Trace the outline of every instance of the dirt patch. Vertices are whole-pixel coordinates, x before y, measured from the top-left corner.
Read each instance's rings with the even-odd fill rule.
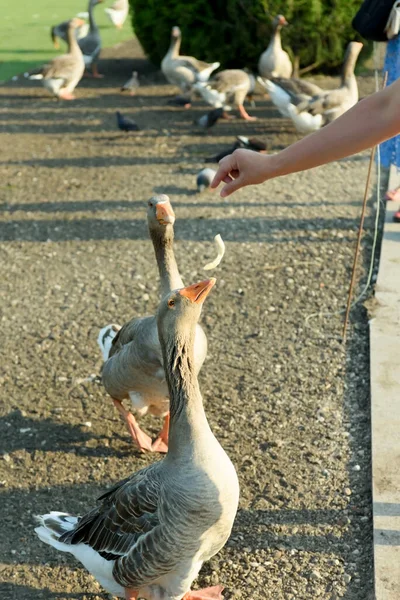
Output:
[[[165,103],[173,91],[140,55],[134,42],[107,52],[103,64],[106,80],[80,84],[75,103],[61,103],[50,98],[36,82],[14,82],[1,89],[1,147],[0,228],[3,296],[1,360],[2,405],[0,422],[2,530],[0,598],[8,599],[93,599],[102,597],[100,588],[74,560],[40,543],[33,532],[33,515],[53,509],[84,513],[108,485],[156,459],[135,452],[109,399],[99,384],[81,380],[99,371],[101,361],[95,339],[101,325],[154,311],[158,297],[158,278],[145,223],[145,201],[154,191],[169,193],[176,213],[176,252],[183,279],[190,284],[206,274],[201,267],[214,256],[213,235],[221,233],[228,251],[215,273],[219,283],[205,306],[203,321],[209,340],[209,355],[201,374],[201,386],[211,426],[237,467],[241,485],[240,508],[232,536],[225,549],[201,570],[199,585],[220,582],[226,586],[225,597],[284,600],[336,599],[365,600],[373,593],[369,404],[368,328],[364,308],[354,312],[347,347],[340,342],[341,315],[311,316],[340,310],[345,305],[368,162],[367,154],[239,192],[224,202],[217,194],[195,194],[195,176],[206,158],[231,143],[236,134],[262,136],[274,152],[297,139],[289,122],[280,118],[270,103],[260,96],[249,113],[259,117],[256,123],[222,122],[205,135],[192,124],[206,109],[199,101],[190,111],[170,107]],[[134,66],[141,74],[142,86],[136,98],[120,96],[119,88]],[[115,124],[115,109],[135,118],[142,130],[135,135],[120,135]],[[367,217],[363,254],[366,259],[371,242],[372,219]],[[154,435],[160,427],[158,419],[145,417],[142,425]],[[374,90],[372,77],[360,79],[362,95]],[[333,78],[321,83],[333,86]]]

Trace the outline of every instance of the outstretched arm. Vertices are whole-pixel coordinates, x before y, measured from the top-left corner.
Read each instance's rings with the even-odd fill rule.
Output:
[[[317,132],[306,137],[276,154],[264,156],[248,150],[238,150],[220,161],[218,171],[210,187],[216,188],[221,182],[225,183],[220,196],[225,197],[244,186],[261,183],[272,178],[308,169],[352,155],[386,140],[400,133],[400,79],[391,85],[361,101],[339,118]]]

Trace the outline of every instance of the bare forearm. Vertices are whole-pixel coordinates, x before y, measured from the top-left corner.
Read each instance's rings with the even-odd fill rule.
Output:
[[[270,158],[271,162],[268,166],[267,179],[312,168],[360,152],[396,135],[400,132],[400,80],[383,90],[363,100],[342,116],[329,125],[315,133],[306,137]]]

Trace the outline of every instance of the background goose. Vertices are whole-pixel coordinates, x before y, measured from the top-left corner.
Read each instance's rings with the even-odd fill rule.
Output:
[[[266,78],[279,77],[290,78],[293,71],[293,67],[288,53],[282,49],[281,38],[281,31],[282,27],[288,25],[288,23],[283,15],[277,15],[273,22],[273,33],[269,44],[266,50],[261,54],[258,65],[258,70],[261,76]]]
[[[92,68],[92,76],[96,78],[103,77],[98,72],[97,67],[97,63],[101,50],[101,39],[98,27],[94,19],[93,11],[95,6],[104,0],[89,0],[88,10],[89,26],[89,31],[86,36],[78,40],[79,46],[81,49],[85,63],[86,70],[90,67]]]
[[[240,114],[245,120],[256,120],[256,117],[250,117],[243,106],[246,96],[253,92],[255,85],[255,80],[254,76],[241,69],[232,69],[219,72],[207,83],[198,83],[193,86],[201,95],[206,102],[216,108],[225,107],[230,101],[238,107]]]
[[[102,374],[103,384],[113,399],[115,405],[126,421],[130,433],[134,441],[141,450],[166,451],[168,442],[169,405],[168,390],[164,372],[162,354],[157,329],[156,316],[135,318],[128,322],[116,333],[116,326],[109,325],[101,330],[98,340],[105,359]],[[183,287],[183,283],[177,266],[173,250],[175,216],[167,195],[160,195],[149,199],[147,216],[150,235],[152,240],[160,276],[160,287],[162,296],[174,289]],[[154,443],[140,428],[134,416],[123,408],[121,401],[126,398],[130,398],[134,408],[139,415],[149,413],[165,417],[162,430]],[[195,340],[194,369],[198,374],[205,359],[207,351],[207,339],[201,326],[197,324]]]
[[[41,540],[61,551],[73,554],[109,593],[128,600],[143,598],[150,600],[192,600],[221,598],[222,586],[190,592],[190,588],[202,565],[222,548],[230,535],[238,504],[239,488],[236,472],[230,460],[210,429],[204,410],[195,368],[194,341],[203,302],[215,283],[215,278],[170,293],[161,301],[157,316],[158,329],[171,403],[170,446],[165,459],[146,467],[116,485],[99,499],[99,505],[82,517],[54,512],[37,518],[41,524],[35,531]]]
[[[58,38],[62,39],[66,42],[69,42],[67,37],[68,33],[68,27],[71,20],[67,20],[51,28],[51,37],[54,47],[58,50],[59,46]],[[79,39],[86,36],[89,30],[89,24],[85,22],[81,25],[76,27],[75,31],[75,35],[77,39]]]
[[[301,79],[277,79],[267,80],[259,78],[259,82],[269,91],[271,99],[282,115],[290,117],[298,131],[305,133],[316,130],[335,119],[352,107],[358,100],[358,89],[354,71],[355,65],[362,46],[360,42],[351,42],[347,48],[342,70],[341,83],[338,88],[331,90],[323,90],[314,84]]]
[[[119,29],[121,29],[127,17],[129,11],[129,7],[128,0],[116,0],[111,7],[104,9],[106,14],[114,25]]]
[[[72,93],[83,75],[85,66],[82,54],[75,36],[75,30],[85,22],[81,19],[75,18],[69,22],[68,31],[68,38],[69,51],[67,54],[56,57],[49,63],[43,66],[40,71],[29,75],[29,79],[38,79],[42,80],[43,86],[57,97],[67,100],[75,99]]]
[[[204,82],[208,81],[210,74],[220,66],[220,62],[207,63],[190,56],[183,56],[179,55],[181,40],[181,31],[179,27],[175,26],[171,32],[171,41],[169,49],[166,55],[161,62],[161,69],[164,75],[170,84],[178,86],[184,93],[192,90],[193,84],[199,81]]]

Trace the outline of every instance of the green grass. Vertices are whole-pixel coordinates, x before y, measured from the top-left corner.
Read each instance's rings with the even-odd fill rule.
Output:
[[[79,12],[87,12],[87,2],[83,0],[35,0],[31,3],[24,0],[8,0],[4,3],[0,25],[0,81],[5,81],[18,74],[31,69],[35,66],[44,63],[58,54],[65,52],[66,46],[61,40],[59,50],[54,50],[50,37],[50,27],[74,16]],[[129,15],[121,32],[111,24],[103,9],[112,5],[113,0],[108,0],[95,7],[95,17],[101,33],[103,47],[108,47],[132,37],[131,21]]]

